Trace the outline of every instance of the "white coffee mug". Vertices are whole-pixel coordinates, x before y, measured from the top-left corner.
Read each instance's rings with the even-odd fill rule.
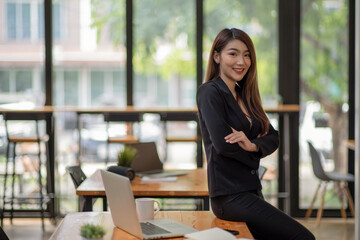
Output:
[[[136,208],[139,220],[141,221],[146,220],[150,220],[154,219],[154,217],[160,210],[160,203],[156,200],[152,198],[138,198],[134,201],[136,201]],[[158,204],[156,210],[154,210],[154,203]]]

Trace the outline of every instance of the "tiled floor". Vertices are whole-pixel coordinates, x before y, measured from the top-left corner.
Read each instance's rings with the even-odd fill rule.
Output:
[[[303,220],[299,220],[302,224],[306,226],[315,236],[317,240],[354,240],[354,226],[355,220],[352,218],[347,219],[335,218],[322,218],[319,228],[315,226],[315,219]]]
[[[48,220],[45,220],[45,231],[42,231],[41,223],[41,219],[28,218],[24,219],[15,218],[17,219],[13,219],[13,223],[12,225],[8,219],[4,219],[4,224],[3,229],[8,236],[10,240],[46,240],[50,238],[51,234],[55,231],[56,227]],[[58,220],[58,225],[60,222]]]
[[[317,240],[354,240],[354,219],[347,219],[345,220],[337,218],[338,219],[332,219],[326,218],[322,219],[320,227],[315,227],[315,219],[311,219],[306,221],[300,219],[299,221],[306,226],[309,230],[313,232]],[[11,240],[43,240],[48,239],[51,235],[55,228],[50,222],[51,221],[46,220],[45,233],[41,229],[41,220],[37,219],[14,219],[12,226],[9,221],[5,219],[4,225],[4,229],[7,234]]]

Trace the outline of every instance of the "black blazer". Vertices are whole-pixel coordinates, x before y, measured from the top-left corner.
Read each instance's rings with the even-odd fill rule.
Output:
[[[261,189],[261,183],[257,174],[257,170],[259,166],[260,158],[264,157],[272,153],[278,148],[279,142],[278,132],[270,125],[268,134],[262,137],[257,138],[261,130],[260,122],[251,116],[252,122],[252,126],[241,109],[223,80],[220,77],[215,80],[202,84],[197,91],[197,102],[200,127],[203,139],[208,165],[208,181],[210,197],[213,197],[247,191]],[[224,137],[232,132],[230,126],[239,131],[243,131],[250,140],[259,147],[259,152],[249,152],[244,150],[237,144],[226,143]]]

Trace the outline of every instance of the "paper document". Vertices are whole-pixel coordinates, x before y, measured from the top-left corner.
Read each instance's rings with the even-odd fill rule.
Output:
[[[218,239],[225,240],[232,240],[237,239],[235,236],[228,232],[222,229],[215,227],[217,228],[213,228],[201,231],[188,234],[184,235],[189,239],[194,240],[220,240]]]
[[[147,176],[143,176],[141,179],[142,182],[173,182],[177,180],[177,177],[155,177]]]

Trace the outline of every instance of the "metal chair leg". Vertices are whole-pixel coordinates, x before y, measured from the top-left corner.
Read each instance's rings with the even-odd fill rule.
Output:
[[[10,219],[11,225],[13,222],[13,217],[14,205],[15,191],[14,186],[15,188],[15,173],[16,169],[15,165],[16,161],[16,143],[14,143],[13,146],[13,161],[12,178],[12,187],[11,192],[12,190],[11,199],[11,206]]]
[[[3,222],[5,210],[6,203],[6,192],[7,186],[6,188],[8,173],[8,166],[10,154],[10,144],[8,141],[7,146],[6,155],[5,172],[3,186],[3,197],[2,201],[1,218],[1,226],[3,226]]]
[[[43,231],[45,229],[44,222],[44,217],[43,200],[43,194],[42,177],[41,170],[42,166],[41,155],[41,144],[39,140],[38,142],[38,157],[39,161],[38,166],[38,182],[39,186],[40,202],[40,209],[41,213],[42,227]]]

